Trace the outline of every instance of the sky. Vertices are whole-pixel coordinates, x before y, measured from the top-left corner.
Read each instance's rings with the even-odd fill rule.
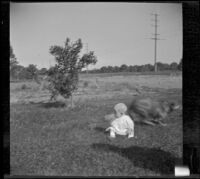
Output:
[[[73,42],[81,38],[83,45],[81,55],[87,51],[86,43],[88,46],[88,51],[94,51],[98,61],[95,65],[89,67],[89,69],[98,68],[105,66],[121,66],[122,64],[131,65],[135,65],[154,64],[154,40],[150,40],[153,36],[154,31],[155,17],[150,14],[155,13],[159,14],[158,19],[158,27],[157,29],[158,37],[164,40],[157,40],[157,61],[164,63],[170,63],[175,62],[179,63],[182,56],[182,41],[183,37],[182,30],[182,3],[121,3],[117,2],[109,3],[107,2],[81,3],[15,3],[10,3],[10,43],[13,48],[14,53],[20,65],[27,66],[34,63],[39,68],[48,68],[55,64],[55,59],[49,52],[50,47],[54,45],[64,46],[64,43],[67,37]]]

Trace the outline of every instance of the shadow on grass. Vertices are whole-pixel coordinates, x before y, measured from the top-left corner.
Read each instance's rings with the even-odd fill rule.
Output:
[[[55,108],[66,107],[66,104],[64,102],[60,102],[56,101],[58,102],[53,102],[45,103],[44,102],[43,107],[48,108]]]
[[[104,130],[107,128],[100,127],[95,127],[94,129],[98,132],[105,133],[103,134],[108,133]]]
[[[31,102],[31,104],[35,104],[41,106],[39,107],[50,108],[61,108],[66,107],[66,104],[63,102],[58,101],[54,102],[45,102],[47,103],[42,102],[34,103],[36,102]]]
[[[113,145],[107,144],[96,143],[91,145],[94,150],[105,151],[111,151],[115,153],[118,153],[119,155],[128,159],[132,162],[134,166],[142,168],[151,170],[161,174],[173,174],[175,165],[176,164],[181,161],[181,159],[175,157],[170,153],[157,148],[150,148],[135,146],[130,147],[126,148],[121,148]]]

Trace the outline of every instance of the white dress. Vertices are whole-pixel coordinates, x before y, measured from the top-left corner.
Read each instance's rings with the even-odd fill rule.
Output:
[[[128,138],[133,137],[134,137],[134,123],[132,119],[127,115],[122,115],[121,117],[117,118],[111,122],[111,127],[107,128],[106,131],[110,130],[110,137],[111,137],[115,138],[115,134],[122,135],[128,135]]]

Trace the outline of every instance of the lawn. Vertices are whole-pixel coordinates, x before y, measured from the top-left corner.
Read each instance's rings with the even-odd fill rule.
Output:
[[[159,99],[173,100],[181,104],[182,100],[181,77],[172,78],[168,76],[151,77],[137,76],[115,77],[98,77],[98,88],[93,83],[95,78],[82,78],[79,90],[74,97],[76,107],[72,109],[65,107],[60,97],[57,102],[48,102],[48,92],[44,90],[40,90],[36,84],[30,83],[25,84],[30,87],[22,90],[23,83],[15,84],[11,84],[10,125],[10,135],[11,175],[50,175],[73,176],[157,176],[169,174],[173,174],[175,164],[180,161],[182,154],[182,110],[180,109],[170,114],[166,120],[167,127],[158,126],[152,127],[147,125],[135,124],[135,131],[136,138],[129,139],[120,135],[114,140],[109,139],[105,129],[109,124],[103,120],[104,115],[111,113],[115,104],[119,102],[123,102],[129,104],[136,94],[136,88],[140,88],[143,94]],[[84,80],[89,81],[88,85],[84,86]]]

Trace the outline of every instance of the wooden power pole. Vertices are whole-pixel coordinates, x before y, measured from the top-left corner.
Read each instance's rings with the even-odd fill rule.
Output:
[[[161,35],[157,33],[157,29],[158,25],[157,26],[158,21],[157,16],[158,18],[158,14],[156,13],[150,15],[153,15],[155,17],[153,21],[154,21],[154,25],[152,25],[155,29],[153,36],[154,35],[155,36],[149,39],[154,40],[154,71],[157,72],[157,40],[163,40],[164,39],[159,39],[158,36],[159,35]]]
[[[88,54],[88,43],[86,43],[86,54]],[[86,69],[87,75],[88,73],[88,66],[87,64]]]

